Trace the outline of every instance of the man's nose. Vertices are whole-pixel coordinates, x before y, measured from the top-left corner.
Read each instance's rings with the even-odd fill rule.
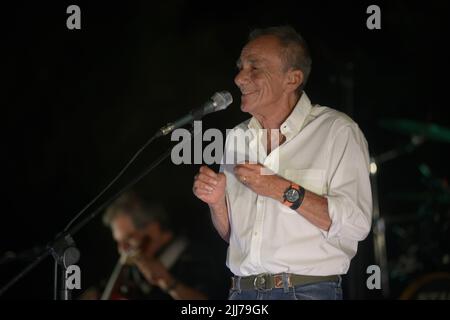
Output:
[[[128,243],[124,242],[120,242],[119,244],[118,242],[118,251],[121,253],[127,252],[130,248],[130,245]]]
[[[248,72],[243,69],[241,69],[235,77],[234,81],[236,85],[240,88],[244,85],[249,81]]]

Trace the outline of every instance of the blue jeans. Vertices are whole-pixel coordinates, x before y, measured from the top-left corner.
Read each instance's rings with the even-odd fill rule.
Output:
[[[266,290],[258,290],[254,289],[250,290],[245,290],[231,289],[229,295],[229,300],[342,300],[342,289],[341,284],[342,280],[340,276],[339,282],[329,281],[315,283],[311,284],[294,286],[286,290],[282,288],[278,288]]]

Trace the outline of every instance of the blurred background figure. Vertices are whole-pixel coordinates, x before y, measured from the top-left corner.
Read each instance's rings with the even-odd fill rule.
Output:
[[[79,299],[99,299],[106,300],[129,299],[155,299],[159,300],[174,299],[188,299],[193,300],[222,298],[226,292],[227,278],[223,273],[221,265],[215,266],[217,260],[201,244],[191,241],[186,237],[174,231],[167,214],[162,206],[157,204],[147,204],[135,191],[123,195],[108,207],[103,218],[105,225],[111,228],[113,238],[116,242],[120,257],[108,281],[97,288],[90,288],[81,295]]]

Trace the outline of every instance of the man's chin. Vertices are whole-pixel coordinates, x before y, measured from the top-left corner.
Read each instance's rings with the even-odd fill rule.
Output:
[[[251,109],[251,107],[247,104],[242,104],[241,102],[241,111],[244,112],[248,113]]]
[[[251,104],[247,102],[242,102],[241,100],[241,111],[243,112],[247,112],[247,113],[251,111],[254,107],[253,104]]]
[[[255,108],[256,104],[255,93],[253,93],[245,96],[241,96],[241,111],[246,112],[250,112]]]

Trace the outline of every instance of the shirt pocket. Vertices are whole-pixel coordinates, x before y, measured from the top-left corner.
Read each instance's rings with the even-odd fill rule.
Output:
[[[327,188],[325,182],[325,170],[317,169],[285,169],[284,172],[284,177],[289,180],[294,182],[307,190],[322,196],[327,193]]]

